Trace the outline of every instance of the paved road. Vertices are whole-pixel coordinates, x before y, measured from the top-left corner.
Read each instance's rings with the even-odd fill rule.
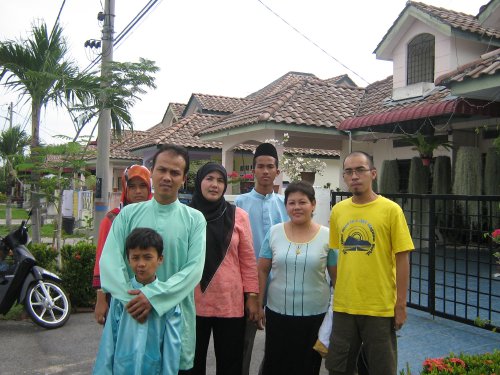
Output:
[[[93,365],[102,329],[94,322],[92,313],[79,313],[72,315],[66,325],[56,330],[46,330],[37,326],[30,321],[0,321],[0,334],[2,346],[2,360],[0,360],[0,375],[15,375],[24,374],[35,375],[68,374],[77,375],[90,373]],[[254,354],[251,366],[251,374],[257,374],[259,365],[262,358],[264,347],[264,332],[258,332],[255,343]],[[215,359],[211,347],[209,353],[207,375],[215,375]],[[327,374],[326,369],[320,374]]]
[[[35,325],[30,321],[0,321],[0,334],[2,359],[0,361],[0,375],[28,374],[33,375],[68,374],[76,375],[91,373],[101,333],[101,327],[94,323],[93,313],[73,314],[65,327],[54,330],[45,330]],[[500,347],[500,334],[440,318],[434,318],[426,313],[408,308],[408,322],[398,334],[399,369],[403,369],[409,364],[413,372],[418,373],[425,358],[446,356],[451,350],[455,353],[484,353]],[[251,366],[251,374],[256,374],[263,355],[264,343],[264,333],[259,331],[256,338],[253,358]],[[211,347],[209,353],[207,375],[215,375],[215,361]],[[327,375],[326,370],[322,367],[320,375]]]

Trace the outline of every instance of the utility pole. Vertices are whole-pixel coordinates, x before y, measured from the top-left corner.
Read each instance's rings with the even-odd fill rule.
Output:
[[[6,211],[6,224],[9,229],[12,224],[12,199],[14,188],[13,190],[12,171],[12,166],[9,160],[7,160],[8,173],[7,184],[7,188]],[[12,129],[13,123],[13,102],[10,102],[9,111],[9,129]]]
[[[104,108],[106,101],[104,92],[101,96],[101,108],[98,123],[97,150],[96,173],[96,178],[97,182],[96,187],[95,203],[94,226],[94,241],[97,241],[99,229],[99,225],[109,209],[109,195],[111,188],[111,183],[112,173],[109,168],[110,139],[111,125],[111,110],[108,108]],[[104,86],[108,80],[104,78],[109,75],[109,63],[113,61],[113,48],[114,28],[115,6],[115,0],[105,0],[104,19],[102,34],[102,52],[101,75]]]

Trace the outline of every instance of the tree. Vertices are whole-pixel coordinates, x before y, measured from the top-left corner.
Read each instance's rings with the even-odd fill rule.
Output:
[[[93,93],[88,84],[93,81],[90,75],[80,74],[76,65],[65,58],[68,51],[66,42],[62,35],[62,29],[57,23],[49,35],[45,22],[39,25],[33,25],[31,37],[25,40],[0,42],[0,80],[9,90],[18,91],[21,97],[27,97],[31,102],[31,156],[36,158],[36,150],[40,144],[39,132],[41,111],[43,106],[53,103],[59,106],[64,102],[70,102],[77,99],[90,101]],[[38,188],[40,176],[36,169],[32,174],[32,195],[33,242],[40,242],[40,217]]]
[[[31,157],[36,159],[40,140],[39,134],[41,109],[50,103],[64,107],[68,110],[76,130],[75,141],[83,127],[98,115],[100,108],[111,108],[113,128],[119,132],[126,126],[133,128],[129,110],[138,98],[138,94],[144,93],[143,85],[154,88],[154,78],[150,75],[158,70],[152,61],[142,59],[140,63],[114,63],[111,77],[112,83],[105,89],[97,72],[80,72],[75,62],[67,59],[68,48],[61,27],[57,23],[49,34],[45,23],[32,25],[32,36],[26,40],[0,42],[0,82],[6,87],[31,101]],[[40,218],[38,189],[40,178],[39,171],[33,170],[32,175],[33,242],[40,242]],[[102,90],[106,90],[107,103],[102,106],[98,100],[102,95]]]
[[[11,206],[13,195],[13,186],[17,177],[15,168],[24,156],[25,151],[30,142],[30,138],[20,126],[14,126],[3,131],[0,135],[0,157],[2,158],[4,165],[4,169],[6,177],[6,194],[7,198],[6,205],[6,225],[10,227],[12,218],[11,211]]]

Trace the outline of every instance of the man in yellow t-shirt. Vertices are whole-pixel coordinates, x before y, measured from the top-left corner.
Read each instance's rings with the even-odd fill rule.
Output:
[[[373,180],[378,176],[370,155],[357,151],[347,156],[344,161],[344,180],[353,194],[352,198],[344,200],[333,207],[330,219],[330,248],[339,249],[334,300],[333,328],[330,340],[331,346],[325,364],[331,375],[356,374],[356,362],[362,344],[370,375],[389,375],[397,373],[397,348],[395,331],[400,329],[406,320],[406,299],[409,276],[409,253],[414,247],[403,212],[397,204],[375,193],[372,188]]]

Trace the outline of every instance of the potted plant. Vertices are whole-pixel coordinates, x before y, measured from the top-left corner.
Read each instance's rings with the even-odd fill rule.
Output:
[[[282,165],[282,169],[290,179],[292,181],[297,181],[300,179],[308,181],[312,184],[314,183],[315,175],[317,172],[321,176],[326,168],[326,163],[318,158],[307,158],[300,154],[294,154],[292,155],[284,155],[281,165]]]
[[[413,135],[406,135],[406,140],[415,147],[412,148],[418,152],[422,161],[423,165],[429,166],[433,156],[433,151],[438,148],[442,147],[448,151],[452,149],[453,147],[452,143],[446,139],[444,139],[433,136],[426,137],[422,133],[418,132]]]

